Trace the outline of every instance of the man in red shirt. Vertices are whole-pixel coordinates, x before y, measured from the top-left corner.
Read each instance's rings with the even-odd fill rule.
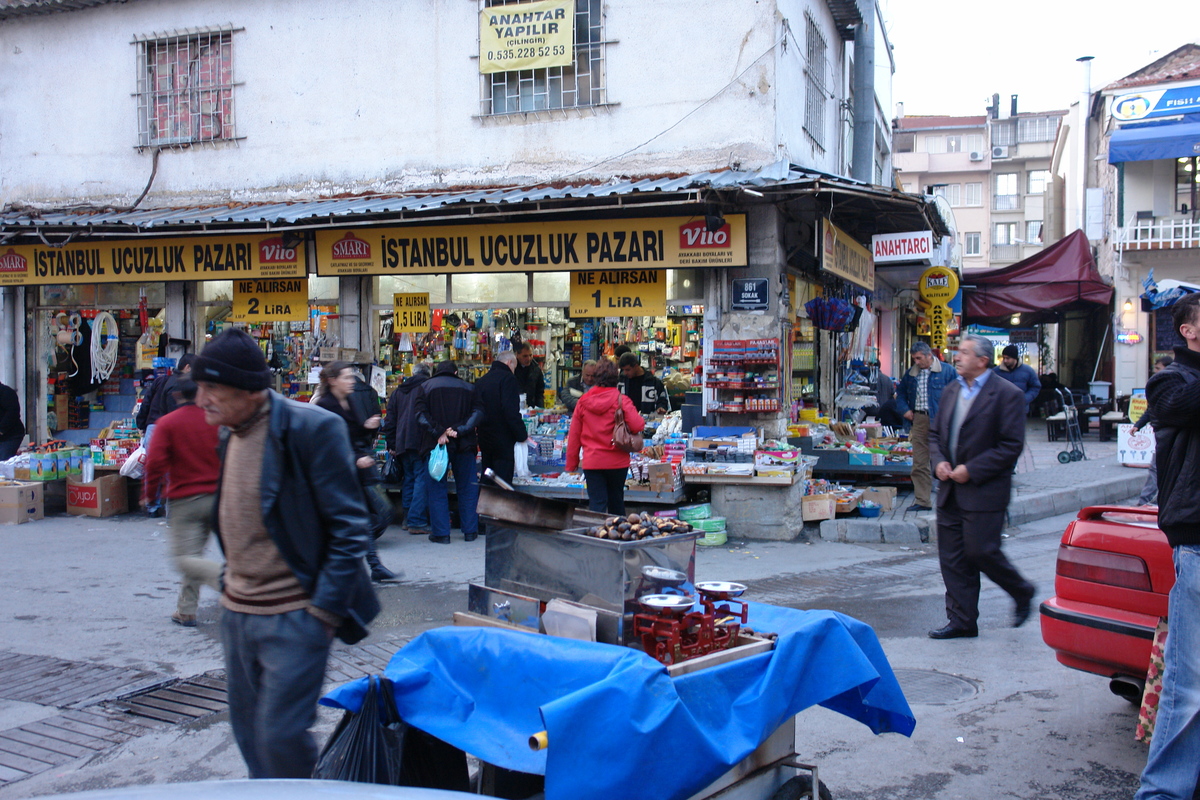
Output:
[[[219,428],[206,424],[204,411],[195,405],[196,383],[183,378],[173,387],[180,397],[180,406],[158,420],[151,442],[145,468],[143,506],[152,498],[159,496],[160,488],[167,501],[168,525],[172,540],[172,555],[183,578],[176,609],[170,618],[183,627],[195,627],[200,585],[205,584],[219,592],[222,565],[202,557],[210,533],[214,501],[220,470],[218,452]]]

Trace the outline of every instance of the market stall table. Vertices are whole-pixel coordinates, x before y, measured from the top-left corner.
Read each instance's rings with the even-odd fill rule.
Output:
[[[872,628],[856,620],[830,611],[803,611],[750,603],[749,627],[779,634],[774,650],[675,677],[661,663],[633,648],[491,628],[439,628],[422,634],[393,656],[384,674],[394,682],[397,705],[405,721],[495,766],[544,776],[548,800],[641,800],[683,800],[713,783],[802,710],[818,704],[862,722],[875,732],[913,733],[915,720]],[[325,705],[357,711],[367,684],[365,677],[336,689],[320,701]],[[545,730],[549,747],[538,752],[527,747],[528,737]]]

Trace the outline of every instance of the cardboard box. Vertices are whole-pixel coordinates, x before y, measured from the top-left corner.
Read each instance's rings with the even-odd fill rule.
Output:
[[[320,347],[318,353],[319,361],[323,364],[327,364],[333,361],[340,360],[340,353],[339,348],[333,347]]]
[[[0,481],[0,524],[19,524],[43,519],[44,513],[43,488],[42,484],[32,483]]]
[[[672,492],[674,489],[674,476],[672,468],[670,464],[650,464],[648,467],[648,475],[651,491],[658,492]]]
[[[64,394],[59,394],[54,397],[55,407],[55,412],[57,423],[57,430],[62,430],[67,429],[70,404],[70,399],[68,395]]]
[[[90,482],[85,483],[74,478],[68,478],[66,487],[67,495],[67,513],[73,515],[83,515],[97,517],[105,517],[128,512],[128,491],[125,477],[118,475],[107,475]]]
[[[802,501],[802,518],[805,522],[831,519],[835,519],[836,507],[836,496],[832,494],[805,495]]]
[[[883,510],[888,511],[893,509],[897,492],[897,487],[874,487],[864,489],[861,500],[868,500],[878,504]]]

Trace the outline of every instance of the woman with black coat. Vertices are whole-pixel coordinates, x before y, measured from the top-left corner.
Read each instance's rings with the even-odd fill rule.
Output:
[[[401,577],[381,563],[374,543],[391,523],[393,512],[386,500],[379,496],[376,486],[382,481],[375,466],[374,445],[381,423],[378,398],[368,385],[359,386],[360,382],[351,364],[335,360],[320,371],[320,389],[316,405],[341,417],[347,425],[359,478],[372,520],[372,528],[367,559],[373,581],[395,580]]]

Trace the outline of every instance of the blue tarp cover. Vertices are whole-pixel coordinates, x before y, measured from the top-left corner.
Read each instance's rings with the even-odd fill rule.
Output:
[[[398,708],[404,720],[494,765],[546,776],[546,798],[580,800],[672,800],[691,796],[739,762],[788,719],[809,706],[820,705],[860,721],[876,732],[912,733],[916,722],[875,634],[868,625],[835,612],[797,610],[750,603],[750,628],[780,634],[773,651],[671,679],[663,665],[636,649],[483,627],[446,627],[425,632],[394,655],[384,674],[394,682]],[[357,711],[366,687],[365,678],[337,688],[320,701],[326,705]],[[550,747],[538,753],[527,748],[528,736],[546,729]],[[671,769],[661,769],[665,754]]]
[[[1112,133],[1109,145],[1109,163],[1155,160],[1200,156],[1200,114],[1192,114],[1175,121],[1122,127]]]

